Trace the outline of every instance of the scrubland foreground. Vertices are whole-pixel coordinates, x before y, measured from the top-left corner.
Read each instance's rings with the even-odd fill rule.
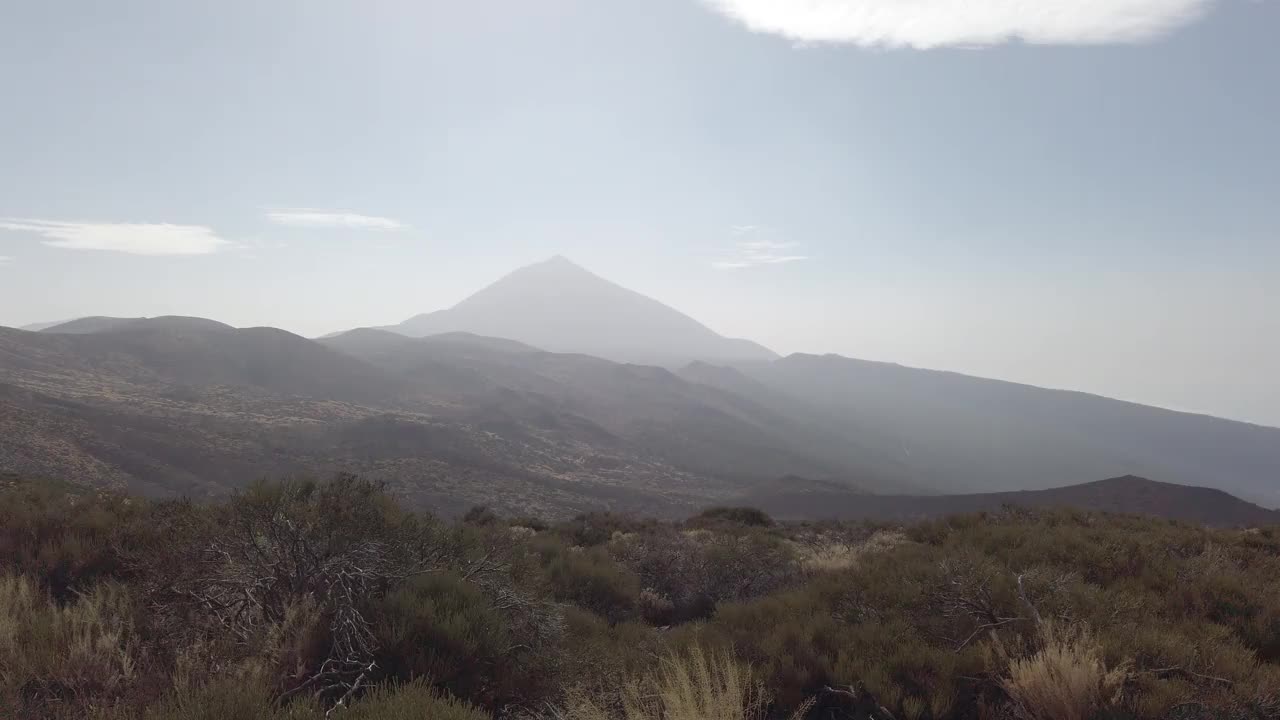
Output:
[[[904,527],[840,524],[778,525],[758,510],[719,508],[674,525],[602,513],[551,525],[533,518],[501,518],[480,507],[455,524],[405,511],[376,483],[343,475],[324,482],[297,480],[257,484],[222,503],[154,502],[11,478],[0,487],[0,717],[111,720],[389,719],[721,720],[794,718],[1090,720],[1096,718],[1280,718],[1280,528],[1213,530],[1165,521],[1075,512],[1017,510],[955,517]]]

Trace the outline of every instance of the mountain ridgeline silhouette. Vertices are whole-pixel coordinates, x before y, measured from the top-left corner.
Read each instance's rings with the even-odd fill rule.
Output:
[[[997,493],[927,496],[853,494],[837,489],[821,488],[762,488],[746,499],[752,505],[767,507],[774,516],[783,519],[810,519],[869,520],[885,522],[908,522],[963,513],[1000,512],[1009,507],[1031,509],[1062,508],[1132,515],[1145,515],[1213,526],[1254,527],[1280,524],[1280,511],[1267,509],[1215,489],[1157,482],[1133,475],[1062,487]]]
[[[1174,517],[1198,518],[1194,504],[1208,507],[1207,523],[1262,516],[1204,493],[1172,492],[1165,485],[1115,481],[1075,493],[1053,489],[1130,475],[1223,491],[1269,507],[1280,507],[1280,429],[1154,408],[1090,395],[828,355],[774,356],[760,345],[721,337],[687,316],[557,259],[517,271],[454,307],[386,329],[358,329],[315,340],[272,328],[237,328],[202,318],[84,318],[32,331],[0,328],[0,470],[56,477],[161,496],[221,494],[264,475],[353,471],[386,482],[411,501],[452,513],[481,502],[503,510],[556,516],[600,508],[675,516],[711,504],[751,502],[799,516],[924,516],[948,508],[983,509],[1011,501],[1122,508]]]
[[[448,309],[419,315],[384,329],[415,337],[458,331],[517,340],[550,352],[581,353],[616,361],[674,367],[696,360],[729,364],[776,359],[777,354],[752,341],[722,337],[692,318],[657,301],[603,279],[560,256],[519,269]]]

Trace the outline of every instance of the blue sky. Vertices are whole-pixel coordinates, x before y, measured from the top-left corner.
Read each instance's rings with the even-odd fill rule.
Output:
[[[238,325],[274,325],[305,334],[390,322],[451,304],[515,266],[560,253],[611,279],[678,307],[724,334],[754,338],[780,351],[830,352],[1087,391],[1280,426],[1280,82],[1280,3],[1275,0],[811,0],[580,0],[173,2],[138,0],[114,3],[45,1],[0,7],[0,324],[16,325],[86,315],[198,314]]]

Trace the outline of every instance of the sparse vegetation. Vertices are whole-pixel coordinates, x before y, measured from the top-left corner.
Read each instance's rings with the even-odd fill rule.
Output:
[[[952,517],[904,527],[765,522],[756,512],[715,510],[679,524],[608,514],[585,515],[559,523],[478,512],[456,524],[405,511],[376,483],[341,475],[326,482],[299,480],[255,484],[225,503],[155,502],[15,480],[0,491],[0,717],[117,720],[392,718],[559,720],[975,719],[1036,720],[1274,718],[1280,713],[1280,529],[1216,530],[1165,521],[1069,511],[1008,511]]]

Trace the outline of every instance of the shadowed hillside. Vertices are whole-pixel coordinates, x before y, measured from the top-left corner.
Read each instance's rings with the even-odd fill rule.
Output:
[[[796,354],[775,362],[744,367],[752,379],[807,404],[834,428],[892,455],[901,470],[921,486],[946,494],[1045,488],[1077,482],[1081,479],[1131,474],[1184,484],[1216,487],[1271,507],[1280,507],[1280,429],[1151,407],[1091,395],[841,357]]]
[[[457,333],[416,340],[378,330],[361,330],[317,342],[271,328],[236,329],[210,320],[156,317],[94,332],[67,334],[0,330],[0,467],[159,495],[223,493],[259,473],[288,474],[342,467],[390,482],[409,497],[459,511],[476,502],[493,499],[500,507],[534,509],[552,515],[593,508],[624,508],[664,515],[734,496],[745,486],[786,473],[853,478],[856,471],[809,455],[803,429],[768,408],[715,388],[690,383],[661,368],[618,364],[588,356],[544,353],[512,341]]]
[[[612,442],[667,461],[695,473],[751,482],[809,468],[808,475],[843,477],[847,483],[865,488],[886,489],[895,485],[888,476],[866,473],[839,448],[836,438],[790,414],[731,392],[688,380],[659,367],[615,363],[587,355],[543,352],[514,342],[456,333],[409,340],[375,330],[361,330],[321,340],[381,367],[448,404],[457,417],[480,425],[514,422],[576,437],[584,442]]]
[[[1132,476],[1126,476],[1087,483],[1043,490],[942,496],[857,495],[835,488],[821,486],[788,490],[783,483],[749,494],[742,502],[760,507],[782,518],[827,518],[900,522],[918,520],[958,513],[995,512],[1007,506],[1027,508],[1064,508],[1158,517],[1223,527],[1249,527],[1280,524],[1280,511],[1266,509],[1215,489],[1169,484]],[[799,479],[790,484],[799,486],[805,484]]]

